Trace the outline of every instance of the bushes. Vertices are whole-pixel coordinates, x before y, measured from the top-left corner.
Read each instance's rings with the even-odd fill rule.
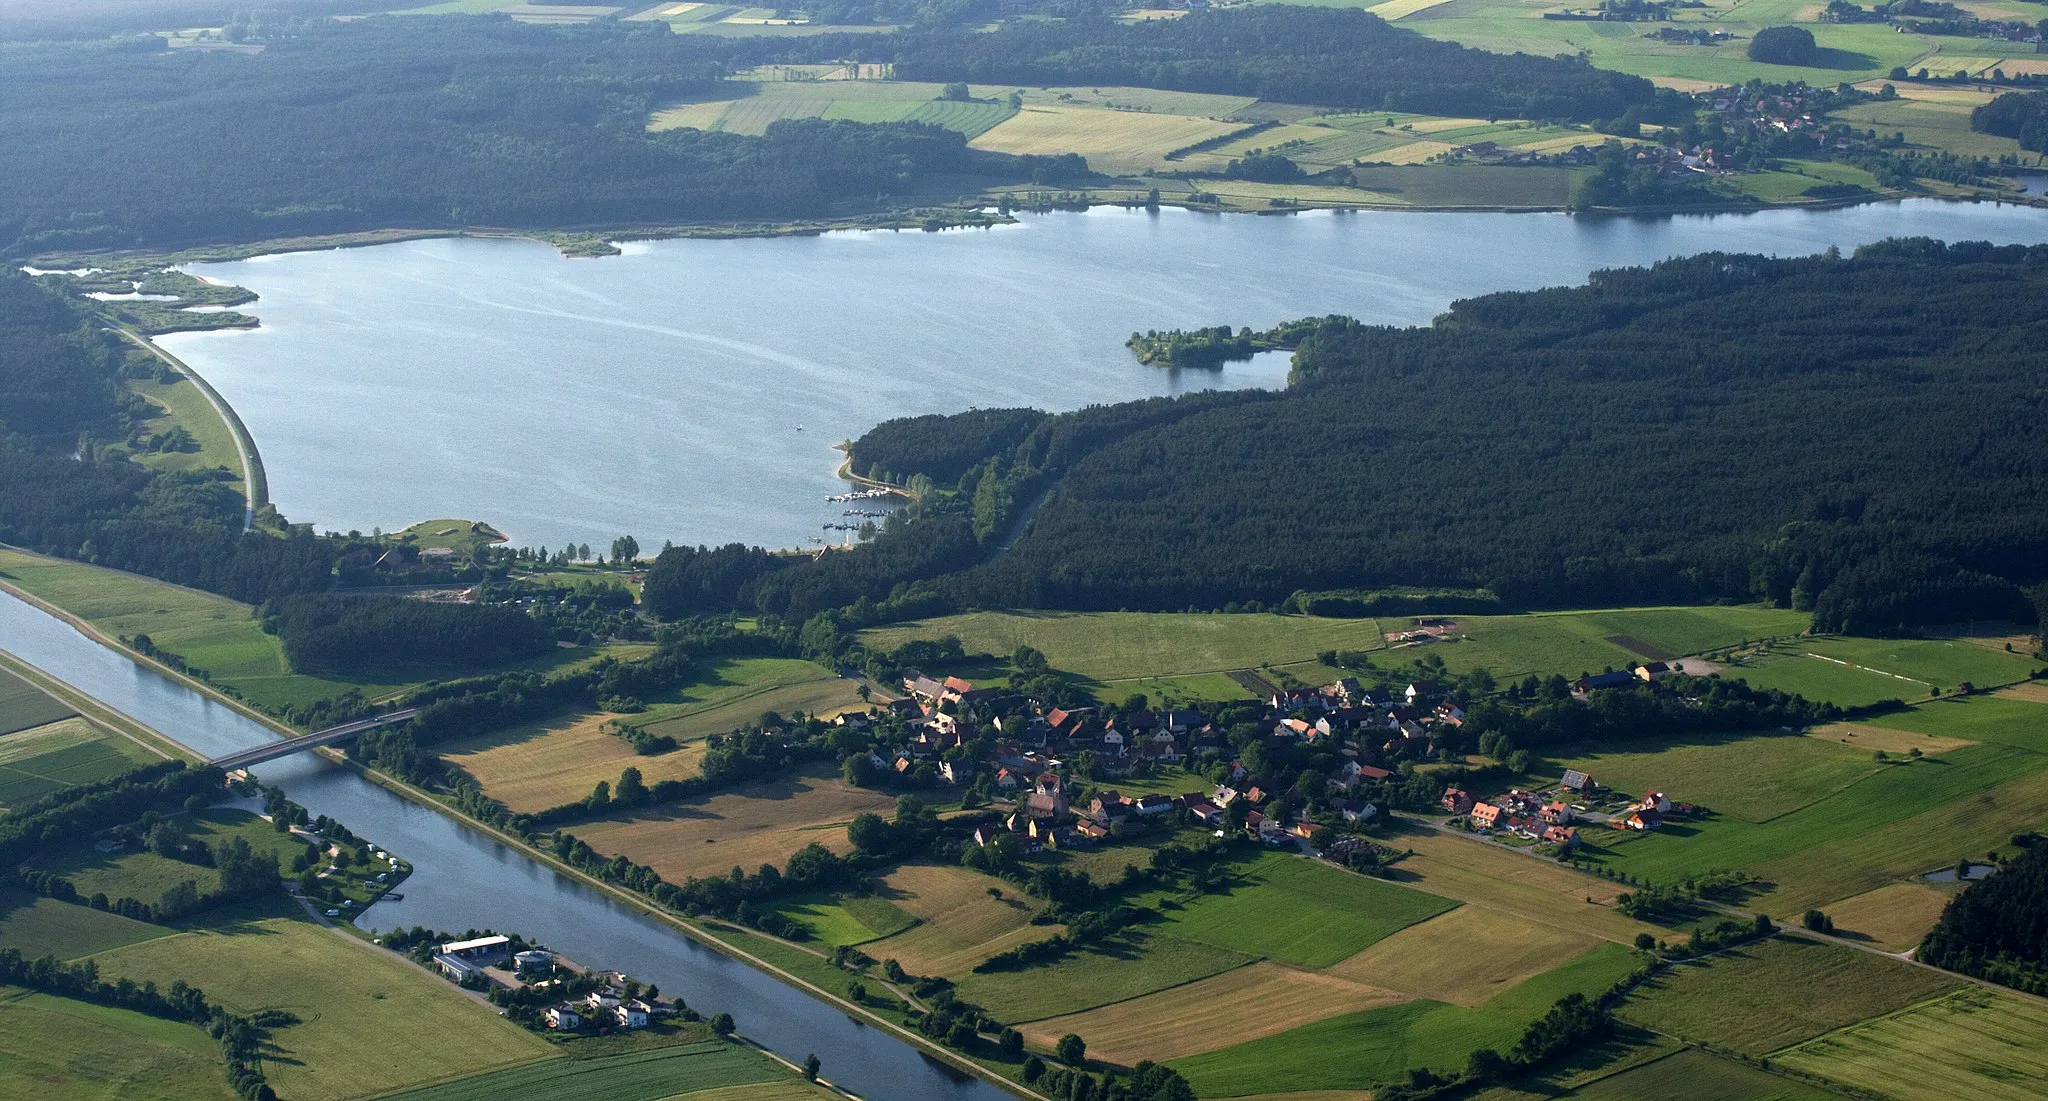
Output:
[[[1812,33],[1803,27],[1791,26],[1763,28],[1753,37],[1747,49],[1747,55],[1750,60],[1773,64],[1794,65],[1810,65],[1818,58],[1818,49]]]

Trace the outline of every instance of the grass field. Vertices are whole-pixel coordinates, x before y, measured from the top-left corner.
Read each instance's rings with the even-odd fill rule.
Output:
[[[1391,884],[1296,856],[1267,854],[1239,872],[1248,882],[1233,886],[1227,894],[1205,894],[1163,914],[1167,929],[1176,936],[1252,956],[1267,957],[1311,968],[1330,967],[1403,929],[1456,907],[1455,901]]]
[[[552,1101],[564,1097],[601,1098],[605,1101],[654,1101],[678,1095],[692,1096],[696,1091],[789,1080],[794,1077],[784,1068],[752,1050],[721,1040],[590,1059],[552,1059],[395,1095],[405,1101]]]
[[[2048,1005],[2013,995],[1972,987],[1940,1000],[1832,1033],[1774,1057],[1779,1064],[1903,1101],[2027,1101],[2041,1097],[2041,1084],[2048,1079]]]
[[[1591,951],[1601,943],[1594,937],[1471,906],[1464,906],[1401,931],[1328,969],[1328,974],[1415,997],[1474,1007],[1530,978]]]
[[[1356,184],[1361,188],[1421,207],[1559,208],[1571,203],[1574,177],[1569,168],[1533,168],[1498,166],[1454,165],[1450,166],[1379,167],[1359,168],[1352,173]],[[1583,135],[1572,144],[1592,144],[1593,135]]]
[[[241,460],[231,430],[199,387],[182,376],[176,376],[168,383],[137,379],[127,380],[127,387],[163,412],[140,425],[144,433],[166,433],[173,425],[182,426],[199,446],[194,451],[138,452],[132,458],[148,468],[175,471],[210,471],[223,467],[233,475],[233,485],[241,486]]]
[[[1730,679],[1740,679],[1758,688],[1775,689],[1846,707],[1865,706],[1889,699],[1909,701],[1926,698],[1929,688],[1921,683],[1819,659],[1794,647],[1778,647],[1745,656],[1739,664],[1730,665],[1721,675]]]
[[[1559,998],[1573,991],[1593,993],[1608,987],[1639,965],[1635,954],[1619,946],[1605,945],[1571,963],[1533,978],[1475,1008],[1420,1000],[1332,1018],[1174,1062],[1199,1096],[1217,1098],[1311,1090],[1354,1090],[1404,1078],[1409,1067],[1426,1066],[1446,1071],[1461,1068],[1472,1051],[1480,1048],[1509,1049],[1529,1022],[1542,1015]]]
[[[1903,951],[1917,944],[1935,924],[1951,895],[1926,883],[1895,883],[1830,904],[1826,911],[1835,925],[1835,935],[1865,940],[1887,951]]]
[[[2025,680],[2041,664],[2026,656],[2006,653],[1959,640],[1891,640],[1829,637],[1807,640],[1801,648],[1819,656],[1942,688],[1947,693],[1966,680],[1981,689]]]
[[[2014,747],[2038,753],[2048,753],[2048,703],[2016,697],[1978,695],[1926,702],[1910,710],[1877,716],[1864,725],[1920,734]]]
[[[72,1101],[187,1101],[234,1098],[217,1045],[202,1029],[125,1010],[113,1009],[14,988],[0,987],[0,1100],[35,1101],[60,1097]]]
[[[110,899],[130,897],[153,906],[169,889],[186,880],[193,881],[202,895],[218,888],[220,875],[215,869],[174,860],[135,846],[112,853],[98,851],[86,838],[37,853],[27,864],[63,875],[73,883],[82,897],[104,892]],[[272,830],[269,824],[246,810],[215,808],[166,820],[181,829],[185,838],[216,846],[237,835],[250,843],[255,850],[284,853],[291,844]]]
[[[794,896],[776,905],[776,911],[805,927],[816,944],[829,948],[863,944],[900,932],[912,926],[917,920],[885,899],[872,897],[854,897],[839,899],[820,894]]]
[[[872,123],[903,121],[927,122],[955,130],[972,139],[1009,118],[1016,112],[1002,96],[1008,92],[990,88],[978,89],[975,101],[946,101],[939,98],[944,86],[934,83],[882,81],[817,80],[809,81],[765,81],[749,85],[756,93],[745,98],[681,104],[656,111],[648,124],[652,131],[684,127],[752,134],[762,134],[770,123],[782,119],[815,118]]]
[[[1212,976],[1253,962],[1247,955],[1154,932],[1128,932],[1110,941],[1069,955],[1056,962],[1019,971],[964,975],[957,978],[959,997],[983,1005],[1005,1022],[1021,1023],[1070,1014],[1131,999]]]
[[[1654,749],[1619,748],[1554,754],[1615,790],[1638,795],[1647,790],[1659,790],[1680,801],[1689,802],[1747,822],[1764,822],[1836,793],[1882,769],[1868,751],[1820,739],[1777,733],[1754,736],[1704,736],[1693,742]]]
[[[958,636],[968,651],[1008,656],[1020,645],[1029,645],[1043,652],[1051,666],[1105,683],[1151,677],[1215,673],[1269,663],[1278,666],[1310,661],[1322,650],[1372,650],[1382,645],[1379,625],[1372,619],[1335,619],[1254,614],[1157,613],[977,612],[864,631],[860,638],[870,646],[888,651],[908,640]]]
[[[243,921],[219,930],[189,932],[119,948],[95,957],[103,977],[150,979],[164,986],[180,978],[204,990],[211,999],[244,1014],[267,1007],[289,1010],[302,1020],[271,1034],[278,1055],[264,1060],[264,1070],[280,1095],[298,1101],[346,1101],[546,1058],[552,1050],[547,1042],[475,1004],[457,990],[389,954],[297,918],[273,917]]]
[[[1807,628],[1810,618],[1807,614],[1758,606],[1630,609],[1503,616],[1457,616],[1462,641],[1425,647],[1441,656],[1454,673],[1484,666],[1499,675],[1562,674],[1571,677],[1657,658],[1687,655],[1734,645],[1746,640],[1794,634]],[[1630,640],[1653,652],[1634,650],[1618,640]],[[1390,620],[1389,630],[1407,623]],[[1388,657],[1409,656],[1407,651],[1396,651]]]
[[[1646,1098],[1682,1098],[1686,1101],[1836,1101],[1841,1095],[1696,1049],[1684,1049],[1657,1060],[1599,1080],[1568,1093],[1574,1101],[1641,1101]]]
[[[1959,988],[1961,981],[1943,974],[1852,949],[1791,937],[1780,937],[1692,962],[1674,965],[1636,990],[1618,1011],[1619,1016],[1662,1032],[1757,1057],[1868,1017],[1891,1012]]]
[[[169,929],[71,903],[59,902],[10,887],[0,889],[0,945],[17,949],[30,960],[47,955],[63,960],[70,960],[169,934]]]
[[[1973,743],[1968,739],[1898,730],[1866,721],[1829,723],[1807,730],[1804,736],[1818,740],[1831,741],[1874,755],[1878,750],[1893,755],[1909,755],[1913,749],[1919,749],[1923,755],[1938,754]]]
[[[1013,890],[1000,881],[962,867],[911,863],[894,869],[883,877],[881,898],[920,922],[916,926],[863,949],[876,959],[896,958],[910,974],[960,976],[989,956],[1022,943],[1052,936],[1061,926],[1033,926],[1029,921],[1043,906],[1038,901]],[[1004,892],[1000,900],[986,893],[991,886]]]
[[[707,1090],[694,1090],[686,1094],[673,1095],[663,1101],[835,1101],[841,1096],[821,1087],[793,1079],[720,1087]]]
[[[707,672],[672,699],[650,701],[648,711],[629,720],[655,735],[666,735],[685,742],[759,721],[764,712],[773,711],[786,717],[796,711],[827,718],[846,710],[864,708],[855,682],[838,676],[814,662],[784,658],[743,658],[721,660],[710,665]]]
[[[1830,116],[1863,129],[1873,129],[1883,136],[1903,133],[1909,146],[1949,151],[1965,156],[1985,156],[1993,158],[2020,153],[2016,139],[1971,131],[1969,123],[1972,104],[1902,99],[1859,104],[1834,113]],[[1989,93],[1975,93],[1977,102],[1989,102]],[[1944,67],[1952,71],[1953,61],[1943,61]]]
[[[1179,987],[1083,1012],[1039,1021],[1021,1028],[1028,1042],[1048,1049],[1068,1032],[1084,1037],[1091,1057],[1128,1065],[1147,1059],[1160,1063],[1277,1033],[1310,1021],[1409,1001],[1409,995],[1321,973],[1261,962]]]
[[[735,865],[752,871],[765,862],[781,867],[795,851],[814,841],[840,853],[849,848],[844,827],[860,812],[891,813],[895,802],[892,796],[851,787],[839,779],[836,769],[817,768],[807,772],[746,785],[693,803],[647,810],[635,817],[615,816],[574,827],[574,834],[607,856],[622,854],[654,869],[671,882],[728,873]]]
[[[477,780],[486,793],[517,813],[531,813],[587,797],[600,779],[616,786],[624,768],[638,768],[649,786],[665,779],[682,779],[698,774],[703,744],[693,743],[668,753],[641,757],[625,739],[605,730],[606,723],[623,716],[591,711],[577,711],[449,743],[440,750],[442,757]]]
[[[0,736],[55,723],[77,713],[72,709],[26,681],[4,670],[0,670]]]
[[[83,718],[68,718],[33,729],[19,730],[0,737],[0,811],[22,805],[52,791],[110,777],[156,759],[141,746],[127,738],[106,733]]]
[[[1420,830],[1392,842],[1414,853],[1393,867],[1392,879],[1494,913],[1625,944],[1644,931],[1658,935],[1662,930],[1626,917],[1612,907],[1621,888],[1611,882],[1486,843]]]

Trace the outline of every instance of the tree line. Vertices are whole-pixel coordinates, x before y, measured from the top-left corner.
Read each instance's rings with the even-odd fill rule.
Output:
[[[262,610],[262,629],[279,637],[294,671],[344,671],[419,664],[474,667],[504,664],[546,653],[555,646],[552,636],[541,622],[514,605],[456,604],[361,594],[324,593],[289,596],[266,604]]]
[[[2017,856],[2004,862],[1993,876],[1969,883],[1945,908],[1939,921],[1915,953],[1919,961],[1981,977],[2036,994],[2048,993],[2048,840],[2036,833],[2013,838],[2023,849]]]

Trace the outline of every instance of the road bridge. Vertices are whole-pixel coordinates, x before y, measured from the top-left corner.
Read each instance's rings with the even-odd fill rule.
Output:
[[[307,734],[270,743],[218,757],[208,762],[212,766],[228,770],[247,768],[309,749],[340,742],[368,730],[404,722],[414,717],[418,710],[408,708],[365,719],[352,721]]]

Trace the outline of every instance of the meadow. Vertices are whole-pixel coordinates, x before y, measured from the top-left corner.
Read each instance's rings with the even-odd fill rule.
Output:
[[[793,1076],[784,1068],[756,1052],[730,1042],[712,1041],[595,1058],[556,1058],[398,1094],[393,1101],[550,1101],[567,1096],[601,1098],[605,1101],[658,1101],[665,1098],[694,1095],[699,1091],[790,1080]]]
[[[1455,901],[1388,883],[1297,856],[1270,853],[1237,870],[1237,880],[1225,894],[1203,894],[1163,912],[1164,927],[1179,937],[1251,956],[1271,958],[1309,968],[1327,968],[1408,927],[1455,908]]]
[[[545,1040],[496,1016],[448,984],[426,978],[410,964],[386,952],[296,917],[254,917],[218,928],[181,933],[115,949],[94,957],[102,976],[153,980],[164,986],[180,978],[204,990],[211,999],[244,1014],[272,1007],[296,1013],[301,1022],[272,1031],[277,1056],[265,1059],[264,1068],[278,1094],[296,1101],[350,1101],[547,1058],[554,1050]]]
[[[216,869],[175,860],[135,846],[113,852],[102,852],[83,837],[75,842],[36,853],[28,865],[59,874],[70,880],[84,898],[100,892],[112,899],[130,897],[154,906],[170,888],[191,879],[202,895],[219,888],[220,877]],[[259,852],[286,853],[288,846],[297,847],[274,831],[269,824],[248,811],[230,808],[215,808],[192,814],[174,816],[166,819],[187,840],[217,846],[238,835]]]
[[[2039,1000],[1973,987],[1905,1011],[1868,1020],[1772,1056],[1778,1064],[1902,1101],[2029,1101],[2041,1095],[2040,1084],[2048,1079],[2048,1009]]]
[[[2023,681],[2042,665],[2026,655],[2001,652],[1960,640],[1922,639],[1877,639],[1834,637],[1822,637],[1805,641],[1800,647],[1810,654],[1951,691],[1966,681],[1981,689]]]
[[[957,975],[959,997],[984,1006],[999,1019],[1015,1024],[1066,1015],[1135,998],[1226,972],[1253,962],[1252,956],[1185,940],[1156,931],[1128,931],[1109,940],[1069,954],[1058,961],[1023,971]]]
[[[0,987],[0,1100],[35,1101],[56,1097],[86,1101],[229,1101],[236,1096],[228,1084],[219,1047],[202,1029],[126,1010],[109,1008],[14,988]]]
[[[2008,746],[2036,753],[2048,753],[2048,704],[2018,697],[1976,695],[1927,701],[1909,710],[1876,716],[1863,725],[1873,727]]]
[[[57,722],[70,717],[76,713],[73,709],[43,692],[38,687],[0,668],[0,735],[7,735]]]
[[[1922,882],[1889,884],[1861,894],[1830,903],[1826,909],[1837,936],[1862,941],[1887,951],[1902,952],[1916,945],[1936,923],[1951,896],[1946,891]]]
[[[1715,813],[1753,823],[1764,822],[1835,794],[1887,767],[1874,761],[1870,751],[1796,734],[1775,733],[1756,735],[1706,735],[1684,743],[1636,747],[1626,743],[1612,748],[1571,750],[1553,754],[1617,791],[1638,795],[1648,790],[1662,791],[1674,799],[1712,809]]]
[[[1044,906],[1039,901],[1010,889],[1006,883],[963,867],[907,863],[882,876],[879,898],[914,918],[919,924],[866,947],[865,952],[878,959],[895,958],[911,974],[959,976],[990,955],[1062,931],[1060,926],[1034,926],[1030,921]],[[1002,891],[1001,899],[987,893],[990,886]]]
[[[438,749],[444,760],[473,777],[488,795],[518,813],[531,813],[588,797],[598,781],[616,785],[626,767],[639,768],[647,784],[696,776],[703,753],[701,741],[655,756],[640,756],[624,738],[608,731],[607,724],[627,716],[595,711],[576,711],[450,742]]]
[[[1425,649],[1440,656],[1454,673],[1484,667],[1501,676],[1553,673],[1573,677],[1590,672],[1728,647],[1749,640],[1795,634],[1806,629],[1811,619],[1806,614],[1759,606],[1626,609],[1499,616],[1456,616],[1458,641],[1416,648],[1417,652],[1394,651],[1387,659],[1417,656]]]
[[[1373,1084],[1403,1079],[1410,1067],[1426,1066],[1441,1070],[1461,1069],[1473,1049],[1509,1049],[1529,1022],[1545,1013],[1557,999],[1571,992],[1595,993],[1604,990],[1639,965],[1638,956],[1618,945],[1603,945],[1576,961],[1534,977],[1476,1007],[1415,1001],[1317,1021],[1279,1033],[1173,1062],[1200,1097],[1234,1097],[1266,1092],[1369,1089]]]
[[[1327,974],[1414,997],[1474,1007],[1524,981],[1593,950],[1601,943],[1594,937],[1475,906],[1461,907],[1404,929],[1326,970]]]
[[[671,882],[728,873],[734,866],[755,869],[765,862],[781,867],[793,853],[813,841],[840,853],[849,850],[845,827],[859,813],[893,814],[893,796],[851,787],[840,779],[836,769],[815,768],[729,790],[695,802],[641,810],[630,816],[615,815],[572,827],[571,832],[605,856],[622,855],[653,868]]]
[[[759,135],[773,122],[782,119],[816,118],[872,123],[904,121],[925,122],[956,130],[971,140],[1016,114],[1005,98],[1008,89],[981,88],[974,91],[975,101],[942,101],[942,84],[864,80],[763,80],[738,84],[754,93],[743,98],[679,104],[656,111],[648,123],[651,130],[690,128]]]
[[[30,959],[47,955],[67,961],[170,934],[173,930],[83,906],[42,897],[14,887],[0,888],[0,945],[17,949]]]
[[[1390,879],[1517,921],[1527,921],[1571,933],[1591,936],[1627,945],[1640,933],[1658,934],[1665,931],[1624,916],[1612,907],[1623,888],[1615,883],[1478,840],[1418,829],[1389,842],[1412,851],[1390,871]]]
[[[828,948],[866,944],[910,928],[918,920],[885,899],[873,897],[852,897],[840,898],[814,893],[787,898],[774,906],[775,911],[804,927],[814,942]]]
[[[1566,1095],[1576,1101],[1640,1101],[1645,1098],[1684,1098],[1688,1101],[1835,1101],[1841,1095],[1690,1047],[1575,1089]]]
[[[1862,707],[1888,700],[1910,701],[1927,697],[1928,687],[1923,683],[1817,658],[1794,646],[1766,648],[1748,653],[1727,668],[1722,675],[1730,679],[1739,679],[1761,689],[1774,689],[1845,707]]]
[[[72,718],[0,736],[0,811],[18,807],[52,791],[103,779],[157,759],[140,745],[124,737],[107,733],[83,718]]]
[[[127,387],[163,412],[142,423],[140,431],[150,434],[168,432],[172,426],[183,427],[192,437],[197,449],[189,451],[137,452],[132,457],[148,468],[184,472],[226,469],[239,489],[242,482],[241,460],[231,429],[197,385],[180,375],[167,382],[145,379],[128,379]]]
[[[626,720],[656,736],[671,736],[682,743],[756,722],[769,710],[786,717],[797,711],[826,719],[847,710],[865,710],[856,684],[811,661],[783,658],[722,659],[708,666],[692,684],[671,695],[650,701],[647,710]]]
[[[1660,1032],[1758,1057],[1872,1016],[1884,1014],[1948,993],[1964,984],[1958,979],[1867,952],[1783,935],[1692,962],[1676,963],[1634,991],[1617,1013],[1625,1019]]]

